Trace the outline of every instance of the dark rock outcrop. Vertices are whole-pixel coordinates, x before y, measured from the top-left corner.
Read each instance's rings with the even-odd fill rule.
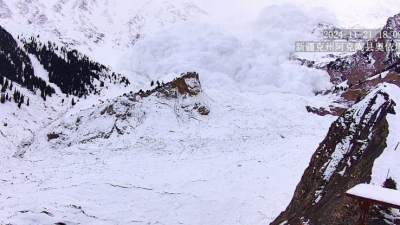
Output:
[[[60,137],[60,134],[54,133],[50,133],[48,134],[47,135],[48,141],[53,140],[51,139],[56,139]]]
[[[342,114],[345,110],[343,108],[330,106],[329,109],[329,110],[322,107],[318,108],[313,107],[309,106],[306,106],[306,108],[307,112],[322,116],[329,115],[329,114],[331,115],[338,116]]]
[[[286,210],[271,224],[275,225],[288,224],[294,225],[303,224],[315,225],[352,224],[358,224],[360,212],[357,201],[345,196],[345,192],[359,183],[370,183],[371,175],[374,162],[382,153],[386,147],[386,139],[389,132],[386,117],[388,113],[395,114],[394,109],[395,103],[387,93],[377,88],[362,98],[359,102],[348,109],[332,124],[326,137],[320,144],[313,156],[308,167],[305,171],[300,182],[297,186],[292,200]],[[377,221],[384,221],[379,209],[374,211],[368,224],[378,224]]]

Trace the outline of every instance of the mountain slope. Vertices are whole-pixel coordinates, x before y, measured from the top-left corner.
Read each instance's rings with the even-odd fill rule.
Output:
[[[322,117],[307,113],[303,108],[311,102],[325,101],[324,96],[302,97],[291,94],[273,93],[266,95],[248,94],[208,89],[191,96],[178,94],[178,98],[166,98],[161,87],[146,97],[146,91],[136,96],[137,101],[132,101],[134,93],[112,99],[84,110],[59,116],[57,120],[37,132],[32,145],[24,147],[23,157],[6,156],[7,164],[0,164],[2,175],[0,182],[0,223],[23,224],[31,223],[48,224],[60,223],[71,224],[215,224],[268,224],[289,201],[297,180],[301,178],[301,172],[334,117],[330,116]],[[201,103],[210,110],[207,116],[204,112],[195,103]],[[282,186],[277,192],[277,184]],[[176,86],[183,87],[179,81]]]
[[[387,36],[383,35],[378,35],[371,40],[368,40],[374,50],[368,49],[364,39],[364,44],[363,51],[359,51],[355,53],[347,53],[343,55],[329,55],[315,61],[297,58],[302,64],[309,67],[321,69],[327,71],[330,77],[330,81],[335,85],[329,90],[320,92],[317,94],[331,95],[335,95],[340,98],[336,101],[340,107],[330,107],[326,109],[312,110],[317,113],[322,114],[327,113],[331,113],[339,116],[348,107],[357,102],[368,92],[373,89],[376,85],[384,82],[394,84],[400,87],[400,78],[398,75],[400,71],[400,52],[397,44],[398,40],[392,32],[398,30],[400,26],[399,20],[400,14],[397,14],[387,19],[386,24],[381,30],[382,34],[387,34]],[[377,50],[378,43],[384,46],[384,51]]]
[[[124,92],[130,88],[129,80],[118,74],[113,73],[110,69],[99,63],[95,62],[86,56],[73,49],[63,46],[58,46],[51,42],[43,44],[34,37],[15,37],[6,30],[0,27],[0,77],[1,100],[0,129],[1,136],[0,144],[5,147],[1,153],[1,157],[7,158],[14,154],[17,150],[31,144],[38,130],[42,129],[51,123],[61,115],[74,111],[73,107],[81,109],[93,104],[98,104],[99,100],[108,98]]]
[[[39,33],[48,40],[55,40],[75,48],[79,48],[87,53],[100,47],[110,50],[113,48],[120,50],[124,50],[133,45],[137,41],[154,32],[154,31],[170,24],[183,22],[195,15],[205,14],[205,12],[189,1],[180,1],[144,0],[134,1],[102,0],[89,1],[87,0],[60,0],[56,1],[42,0],[22,1],[2,0],[0,3],[1,21],[3,26],[10,30],[15,34],[20,34],[24,33],[30,35]],[[105,61],[101,63],[109,63]]]
[[[188,73],[168,83],[160,85],[154,89],[143,92],[142,90],[137,93],[129,93],[115,99],[108,100],[104,103],[78,113],[62,118],[55,122],[45,129],[38,133],[39,137],[47,136],[47,142],[39,138],[33,141],[32,146],[28,146],[19,150],[16,156],[23,157],[26,151],[37,151],[34,149],[48,148],[63,149],[74,145],[83,144],[89,142],[95,142],[112,137],[120,139],[125,139],[124,135],[130,137],[144,123],[153,115],[152,106],[159,104],[163,104],[165,109],[172,109],[173,113],[165,113],[163,119],[167,118],[172,119],[175,117],[178,123],[184,123],[192,119],[200,121],[204,119],[201,115],[207,116],[210,112],[207,102],[210,101],[207,97],[201,95],[201,87],[197,73]],[[199,94],[196,100],[192,99]]]
[[[386,156],[399,157],[392,139],[396,137],[399,108],[396,103],[400,101],[400,88],[392,84],[380,84],[375,89],[365,96],[357,103],[345,111],[331,126],[327,135],[314,154],[307,169],[306,169],[300,182],[297,186],[293,199],[287,208],[272,224],[356,224],[358,220],[360,211],[355,200],[345,196],[345,192],[359,183],[369,183],[383,187],[389,178],[396,183],[400,182],[398,175],[399,163],[392,161]],[[398,223],[398,213],[382,207],[375,208],[367,224],[387,224]]]

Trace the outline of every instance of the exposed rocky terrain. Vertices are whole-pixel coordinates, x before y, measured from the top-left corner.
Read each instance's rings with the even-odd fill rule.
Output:
[[[380,86],[365,96],[357,103],[345,111],[331,126],[328,133],[314,154],[297,187],[292,200],[288,207],[272,224],[357,224],[360,212],[356,201],[346,196],[345,192],[359,183],[370,183],[374,162],[387,147],[386,141],[389,131],[388,123],[385,117],[389,114],[396,114],[394,108],[396,104],[385,89],[385,84]],[[382,214],[370,220],[368,224],[377,224],[376,220],[381,221],[385,218]]]
[[[361,211],[356,201],[346,196],[345,192],[359,183],[369,183],[389,188],[397,189],[398,178],[393,179],[389,173],[396,165],[386,165],[387,173],[382,172],[377,173],[380,164],[385,163],[381,159],[383,153],[392,152],[397,148],[392,139],[397,134],[395,119],[386,119],[396,117],[398,100],[398,87],[400,87],[399,68],[400,64],[398,50],[390,51],[360,51],[354,54],[339,58],[329,63],[317,65],[313,62],[302,60],[304,64],[326,70],[330,75],[332,83],[336,84],[331,90],[318,94],[340,96],[339,102],[350,108],[340,107],[318,108],[307,106],[307,112],[323,115],[331,114],[339,115],[338,119],[332,124],[326,136],[312,157],[310,163],[297,187],[291,202],[287,207],[272,224],[294,224],[357,224]],[[400,224],[399,211],[380,206],[373,206],[366,224]],[[376,38],[372,41],[374,49],[380,43],[385,45],[397,41],[390,32],[400,30],[400,13],[388,19],[388,21],[381,31],[389,34],[388,38]]]
[[[330,76],[332,83],[336,85],[330,90],[317,94],[335,94],[342,98],[336,102],[342,104],[342,107],[331,107],[324,109],[313,109],[308,111],[321,115],[325,115],[328,113],[339,116],[346,110],[346,108],[359,101],[361,97],[374,88],[377,84],[385,82],[395,84],[400,87],[400,79],[398,75],[400,71],[400,59],[398,55],[398,50],[395,43],[399,41],[397,35],[393,35],[393,31],[398,31],[400,28],[400,21],[399,23],[400,13],[389,18],[386,23],[381,32],[389,35],[385,38],[377,35],[375,39],[369,40],[372,44],[374,51],[368,50],[365,43],[364,51],[359,51],[354,54],[336,58],[332,54],[333,61],[326,63],[320,63],[303,59],[299,59],[304,65],[321,69],[327,71]],[[378,43],[384,45],[384,51],[375,51]],[[388,43],[392,43],[392,51],[388,51],[386,47]],[[357,40],[361,42],[366,40]]]

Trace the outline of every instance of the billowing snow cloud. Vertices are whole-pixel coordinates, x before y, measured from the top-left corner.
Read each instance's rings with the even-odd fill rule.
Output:
[[[263,9],[256,20],[245,23],[233,30],[225,24],[215,22],[208,18],[197,18],[192,21],[172,27],[157,33],[138,43],[134,47],[131,55],[121,62],[120,66],[132,74],[132,80],[139,82],[146,82],[159,79],[164,76],[173,74],[177,76],[183,72],[194,71],[200,73],[201,81],[204,87],[247,92],[266,93],[275,91],[288,92],[304,95],[308,95],[318,90],[327,89],[330,85],[328,74],[322,71],[301,66],[296,62],[288,60],[290,52],[294,50],[295,41],[308,40],[313,40],[314,36],[310,34],[319,22],[335,23],[335,17],[320,8],[305,13],[292,4],[285,4],[280,6],[269,6]]]

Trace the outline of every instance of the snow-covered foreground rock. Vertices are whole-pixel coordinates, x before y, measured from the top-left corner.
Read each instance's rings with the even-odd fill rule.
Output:
[[[303,97],[291,94],[271,93],[266,95],[244,94],[207,89],[196,96],[185,98],[190,102],[203,102],[210,108],[210,115],[197,115],[193,118],[181,119],[172,106],[183,106],[176,98],[168,100],[152,95],[143,100],[141,108],[146,114],[142,122],[128,133],[120,134],[115,132],[107,138],[99,138],[92,142],[74,142],[68,147],[57,148],[57,139],[48,141],[47,134],[57,128],[57,124],[68,123],[70,115],[65,116],[38,134],[37,139],[25,153],[23,158],[6,155],[7,163],[0,163],[0,223],[5,224],[194,224],[266,224],[272,221],[289,202],[296,185],[308,163],[310,157],[326,133],[330,123],[336,118],[330,116],[320,117],[306,112],[305,106],[311,102],[317,104],[321,97]],[[109,104],[109,103],[80,112],[85,115],[82,120],[89,118],[90,113]],[[121,102],[123,97],[114,100]]]

